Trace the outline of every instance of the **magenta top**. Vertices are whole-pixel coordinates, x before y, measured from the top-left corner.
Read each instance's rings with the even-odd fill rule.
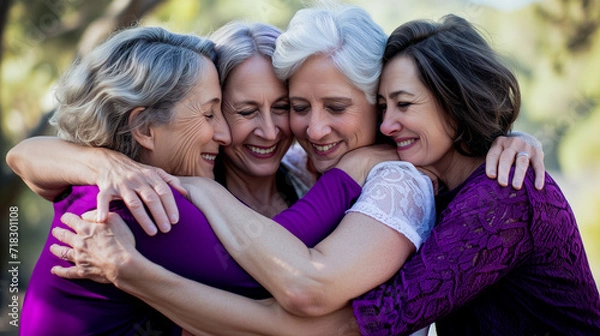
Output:
[[[438,223],[417,254],[412,257],[391,280],[353,301],[354,312],[363,335],[403,335],[435,322],[438,335],[600,335],[600,302],[598,290],[592,275],[573,213],[566,199],[553,179],[546,174],[546,187],[541,191],[535,190],[533,171],[529,169],[522,190],[499,186],[496,181],[486,177],[484,164],[458,187],[437,197]]]
[[[161,331],[163,335],[181,334],[181,330],[166,318],[141,301],[109,284],[102,284],[87,280],[67,280],[51,274],[50,269],[56,265],[69,266],[68,262],[54,256],[49,250],[50,244],[61,243],[50,234],[34,270],[26,293],[21,319],[20,334],[29,336],[108,335],[156,334]],[[203,214],[191,202],[174,190],[181,220],[166,234],[159,233],[153,237],[146,235],[122,202],[114,202],[111,211],[117,212],[128,224],[136,239],[136,247],[145,257],[173,272],[195,281],[253,298],[264,298],[270,294],[262,287],[231,258],[214,233]],[[312,189],[292,207],[273,218],[308,245],[312,247],[329,234],[341,220],[345,211],[360,194],[362,188],[340,169],[333,169],[323,175]],[[96,207],[96,197],[99,189],[95,186],[73,186],[67,197],[54,203],[55,213],[52,227],[67,227],[59,221],[63,213],[70,212],[79,215]]]

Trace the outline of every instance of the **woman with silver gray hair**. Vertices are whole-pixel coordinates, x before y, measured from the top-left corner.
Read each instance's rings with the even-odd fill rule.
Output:
[[[308,191],[316,181],[315,175],[300,168],[306,165],[306,154],[296,145],[291,151],[293,136],[289,127],[289,100],[287,86],[277,78],[273,70],[271,59],[275,50],[275,41],[281,33],[276,27],[260,23],[247,24],[238,22],[232,22],[218,29],[211,37],[216,42],[217,62],[223,94],[222,112],[231,130],[232,144],[221,149],[223,154],[217,162],[215,173],[216,179],[240,200],[253,209],[268,217],[272,217],[294,203]]]
[[[134,28],[118,33],[73,65],[60,82],[57,92],[60,105],[52,120],[61,138],[101,153],[105,147],[144,164],[161,168],[168,174],[213,178],[214,163],[220,146],[230,145],[231,139],[220,109],[221,95],[212,42],[195,36],[174,34],[160,28]],[[126,335],[135,333],[140,329],[175,334],[182,332],[175,324],[142,302],[112,286],[100,285],[89,280],[71,281],[52,275],[51,268],[57,265],[68,266],[66,251],[53,236],[49,236],[29,283],[21,321],[21,335],[71,335],[94,334]],[[201,212],[184,195],[185,191],[173,181],[179,191],[171,188],[180,217],[169,234],[147,235],[122,202],[112,203],[110,209],[127,223],[135,238],[137,250],[149,260],[180,276],[254,298],[267,297],[266,291],[228,256]],[[337,224],[344,211],[360,192],[360,185],[349,175],[338,168],[322,177],[309,194],[288,211],[280,214],[275,218],[283,227],[298,231],[303,242],[310,244],[323,238],[332,227]],[[79,215],[96,207],[99,190],[96,186],[75,184],[62,191],[54,200],[55,214],[51,231],[62,230],[61,218],[66,212]],[[361,164],[355,162],[347,166],[362,172]],[[305,227],[316,222],[315,229]]]
[[[346,305],[353,298],[389,278],[420,245],[427,236],[435,218],[432,183],[408,164],[400,163],[392,166],[378,166],[371,172],[361,198],[333,233],[314,248],[308,248],[280,227],[245,207],[236,206],[237,201],[220,186],[205,180],[195,183],[189,194],[211,220],[211,225],[232,256],[272,293],[276,300],[265,303],[249,300],[176,277],[140,256],[129,243],[119,243],[109,234],[96,236],[85,249],[70,250],[69,256],[81,269],[111,281],[118,287],[139,297],[194,333],[233,334],[237,333],[280,334],[290,333],[335,334],[341,320],[352,317]],[[373,143],[376,136],[377,116],[374,101],[376,79],[380,73],[385,34],[364,11],[357,7],[343,6],[331,9],[310,8],[298,12],[285,33],[279,38],[273,61],[281,78],[289,80],[292,131],[308,153],[319,172],[337,166],[345,153]],[[64,219],[79,235],[65,231],[55,232],[64,241],[73,247],[92,225],[73,216]],[[355,67],[357,74],[352,74],[348,62],[358,63],[370,58],[370,53],[377,66]],[[379,46],[380,52],[365,49],[360,37],[369,35]],[[126,234],[126,230],[116,217],[103,228]],[[75,269],[55,268],[56,274],[67,277],[80,278]],[[334,40],[333,44],[322,43],[322,49],[313,49],[315,36]],[[295,56],[307,49],[305,56],[286,63],[285,55]],[[126,256],[127,266],[115,262],[114,256]],[[330,36],[336,33],[341,34],[337,39]],[[208,193],[215,202],[203,196]],[[338,314],[328,315],[341,308]]]

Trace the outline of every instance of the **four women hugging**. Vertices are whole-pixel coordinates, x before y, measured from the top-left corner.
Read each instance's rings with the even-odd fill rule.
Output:
[[[540,335],[600,333],[600,301],[572,211],[554,180],[543,171],[543,154],[529,135],[507,136],[520,110],[520,91],[516,79],[476,29],[464,19],[450,14],[437,22],[418,20],[401,25],[388,37],[362,8],[343,5],[328,8],[314,7],[298,11],[283,34],[271,25],[232,23],[220,28],[210,39],[172,33],[160,28],[134,28],[121,31],[75,63],[63,77],[56,92],[60,105],[53,118],[60,139],[27,139],[8,152],[7,161],[34,191],[54,202],[55,214],[51,232],[30,280],[22,312],[21,335],[133,335],[145,330],[170,334],[261,335],[398,335],[421,332],[435,321],[438,335]],[[530,158],[536,172],[527,169]]]

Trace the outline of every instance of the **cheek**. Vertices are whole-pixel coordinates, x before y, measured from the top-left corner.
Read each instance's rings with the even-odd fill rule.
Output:
[[[352,139],[352,149],[363,146],[370,145],[374,143],[375,137],[377,131],[376,122],[377,124],[376,118],[365,117],[367,118],[356,118],[351,122],[346,123],[346,129],[345,131],[349,139]]]
[[[253,129],[250,121],[244,120],[228,120],[228,123],[231,135],[231,146],[239,145],[244,142],[246,138],[250,135]]]
[[[290,116],[286,115],[277,115],[275,116],[274,117],[274,121],[277,128],[286,136],[291,136]]]
[[[304,116],[300,116],[296,114],[291,114],[289,120],[291,121],[289,122],[291,131],[296,138],[300,140],[305,138],[306,130],[308,126],[308,118]]]

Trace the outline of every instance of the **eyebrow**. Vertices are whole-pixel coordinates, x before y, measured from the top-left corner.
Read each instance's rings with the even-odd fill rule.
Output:
[[[343,97],[326,97],[321,99],[324,101],[331,102],[339,102],[349,104],[353,103],[351,98]],[[307,101],[307,99],[300,97],[290,97],[290,100],[294,100]]]
[[[202,106],[209,104],[213,104],[220,103],[221,101],[221,99],[216,97],[208,101],[201,103]]]
[[[410,96],[414,96],[414,94],[404,90],[400,90],[392,92],[388,95],[389,99],[395,99],[400,95],[405,94]],[[378,93],[378,98],[384,98],[384,96],[379,94]]]
[[[252,100],[245,100],[243,101],[238,102],[235,104],[230,104],[233,106],[239,106],[252,105],[257,106],[260,104],[256,101]],[[281,102],[283,100],[289,100],[287,94],[279,97],[274,100],[273,103]]]

